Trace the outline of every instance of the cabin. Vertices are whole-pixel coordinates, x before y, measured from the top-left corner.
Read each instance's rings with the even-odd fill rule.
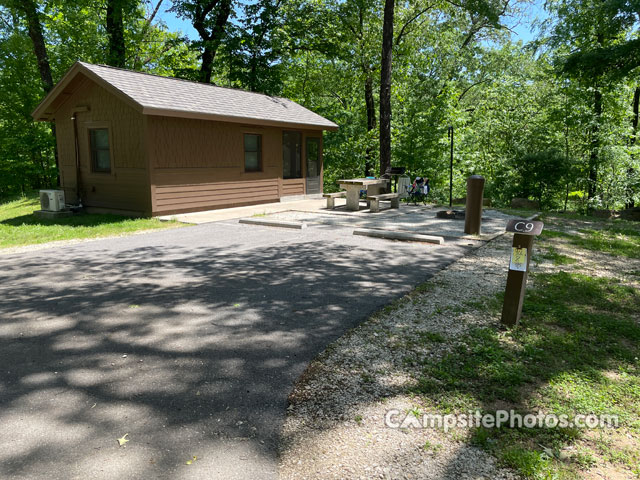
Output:
[[[320,196],[323,183],[323,130],[337,130],[336,124],[290,100],[261,94],[77,61],[31,114],[35,120],[55,122],[61,181],[67,203],[80,203],[90,211],[153,216],[274,202]]]

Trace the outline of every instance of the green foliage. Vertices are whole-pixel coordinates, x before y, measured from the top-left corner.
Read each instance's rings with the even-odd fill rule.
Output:
[[[231,84],[246,88],[251,91],[256,91],[269,94],[279,94],[282,89],[282,77],[283,65],[280,61],[284,52],[286,38],[282,27],[283,21],[283,14],[279,11],[280,1],[268,0],[261,0],[254,3],[249,3],[242,5],[242,13],[238,21],[238,25],[228,26],[228,37],[223,49],[223,56],[218,63],[224,70],[224,77],[218,74],[218,78]]]
[[[636,26],[634,3],[558,0],[549,3],[548,35],[532,45],[515,44],[500,23],[505,16],[518,14],[518,5],[502,1],[438,2],[413,1],[396,5],[392,94],[392,164],[407,167],[409,176],[429,176],[433,200],[448,200],[449,164],[448,126],[454,126],[454,197],[465,196],[465,178],[476,173],[487,177],[485,196],[491,198],[494,205],[508,205],[515,195],[539,200],[545,209],[614,209],[640,200],[640,159],[631,109],[635,86]],[[288,97],[339,124],[340,130],[324,135],[325,191],[337,190],[336,180],[378,171],[378,104],[382,23],[382,0],[261,0],[254,2],[237,2],[214,61],[213,82]],[[29,114],[44,94],[24,20],[8,2],[0,12],[0,197],[55,183],[54,150],[49,127],[31,122]],[[54,78],[56,82],[76,59],[104,64],[108,44],[104,24],[105,0],[50,1],[38,3]],[[156,2],[132,2],[136,10],[125,18],[125,38],[128,68],[198,80],[202,42],[186,40],[149,15]],[[200,1],[183,0],[172,4],[173,11],[185,18],[193,18]],[[602,111],[594,111],[594,91],[602,93]]]
[[[511,185],[515,190],[516,196],[525,198],[532,197],[539,201],[540,207],[553,207],[553,197],[557,198],[559,193],[563,192],[564,187],[570,179],[571,165],[561,153],[555,150],[550,150],[533,153],[528,153],[519,158],[515,158],[511,161],[509,166],[515,174],[515,182]]]
[[[525,478],[545,480],[553,477],[549,458],[545,453],[534,451],[520,447],[515,446],[506,449],[502,456],[503,462],[508,466],[520,472]]]
[[[55,183],[57,173],[55,168],[53,142],[49,126],[45,124],[34,124],[30,114],[38,103],[42,92],[42,88],[30,39],[18,28],[11,28],[0,32],[0,51],[6,53],[0,56],[0,197],[26,192],[32,188],[46,187]]]
[[[44,96],[33,45],[20,11],[10,2],[0,9],[0,198],[56,185],[55,146],[51,125],[34,121],[30,115]],[[104,1],[77,0],[73,2],[55,0],[39,3],[39,11],[54,81],[58,81],[77,59],[95,63],[105,63],[107,49],[107,41],[104,24]],[[175,75],[196,65],[196,56],[178,35],[168,31],[165,24],[147,20],[150,14],[142,4],[135,3],[136,12],[125,17],[125,38],[127,53],[127,67],[165,75]]]
[[[623,78],[640,65],[638,50],[639,40],[627,37],[631,30],[636,26],[638,6],[638,1],[623,2],[616,0],[556,0],[549,3],[552,11],[562,20],[554,26],[554,42],[561,45],[571,41],[572,52],[559,58],[558,63],[563,72],[581,79],[591,85],[594,79],[607,77],[619,79]]]

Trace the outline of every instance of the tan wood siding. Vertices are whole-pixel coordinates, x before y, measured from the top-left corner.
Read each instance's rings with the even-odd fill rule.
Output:
[[[68,96],[55,113],[59,157],[61,168],[62,184],[69,202],[76,202],[76,168],[74,130],[72,116],[76,116],[80,164],[80,178],[82,191],[82,201],[85,206],[144,214],[151,214],[150,191],[143,140],[143,116],[116,97],[91,81],[85,81],[78,86],[74,93]],[[96,173],[91,170],[90,150],[88,129],[95,126],[107,127],[109,131],[109,146],[111,153],[111,173]]]
[[[174,209],[177,204],[189,208],[195,204],[216,206],[226,204],[236,204],[259,201],[277,201],[278,197],[277,179],[267,179],[250,182],[224,182],[204,184],[193,184],[174,186],[156,186],[156,193],[157,210]]]
[[[281,197],[278,186],[282,167],[281,129],[201,120],[149,116],[147,120],[148,130],[148,146],[152,166],[151,179],[153,195],[153,214],[160,214],[221,208],[260,203],[276,202]],[[244,172],[244,133],[253,133],[262,135],[262,172]]]
[[[239,134],[235,128],[230,124],[164,117],[149,117],[149,123],[154,129],[154,140],[150,146],[150,152],[154,168],[193,168],[214,166],[218,168],[237,168],[239,164],[238,138]]]
[[[304,177],[299,179],[284,179],[282,183],[282,196],[304,195],[305,191],[305,181]]]
[[[228,168],[244,174],[243,133],[253,133],[262,135],[262,154],[263,170],[276,169],[281,167],[281,147],[280,129],[250,125],[241,125],[229,123],[168,117],[149,116],[147,121],[150,132],[149,152],[153,167],[157,169]]]

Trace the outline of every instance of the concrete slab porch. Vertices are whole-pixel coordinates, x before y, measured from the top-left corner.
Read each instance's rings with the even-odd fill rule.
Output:
[[[291,210],[309,212],[321,211],[325,209],[327,203],[321,198],[316,198],[256,205],[189,213],[181,214],[175,214],[156,217],[161,220],[173,220],[185,223],[196,224],[203,224],[217,221],[277,213]]]

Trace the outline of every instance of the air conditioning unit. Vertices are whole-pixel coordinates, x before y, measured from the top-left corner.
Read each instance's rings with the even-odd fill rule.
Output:
[[[65,202],[64,191],[60,190],[40,190],[40,196],[41,210],[48,211],[62,211],[65,207]]]

